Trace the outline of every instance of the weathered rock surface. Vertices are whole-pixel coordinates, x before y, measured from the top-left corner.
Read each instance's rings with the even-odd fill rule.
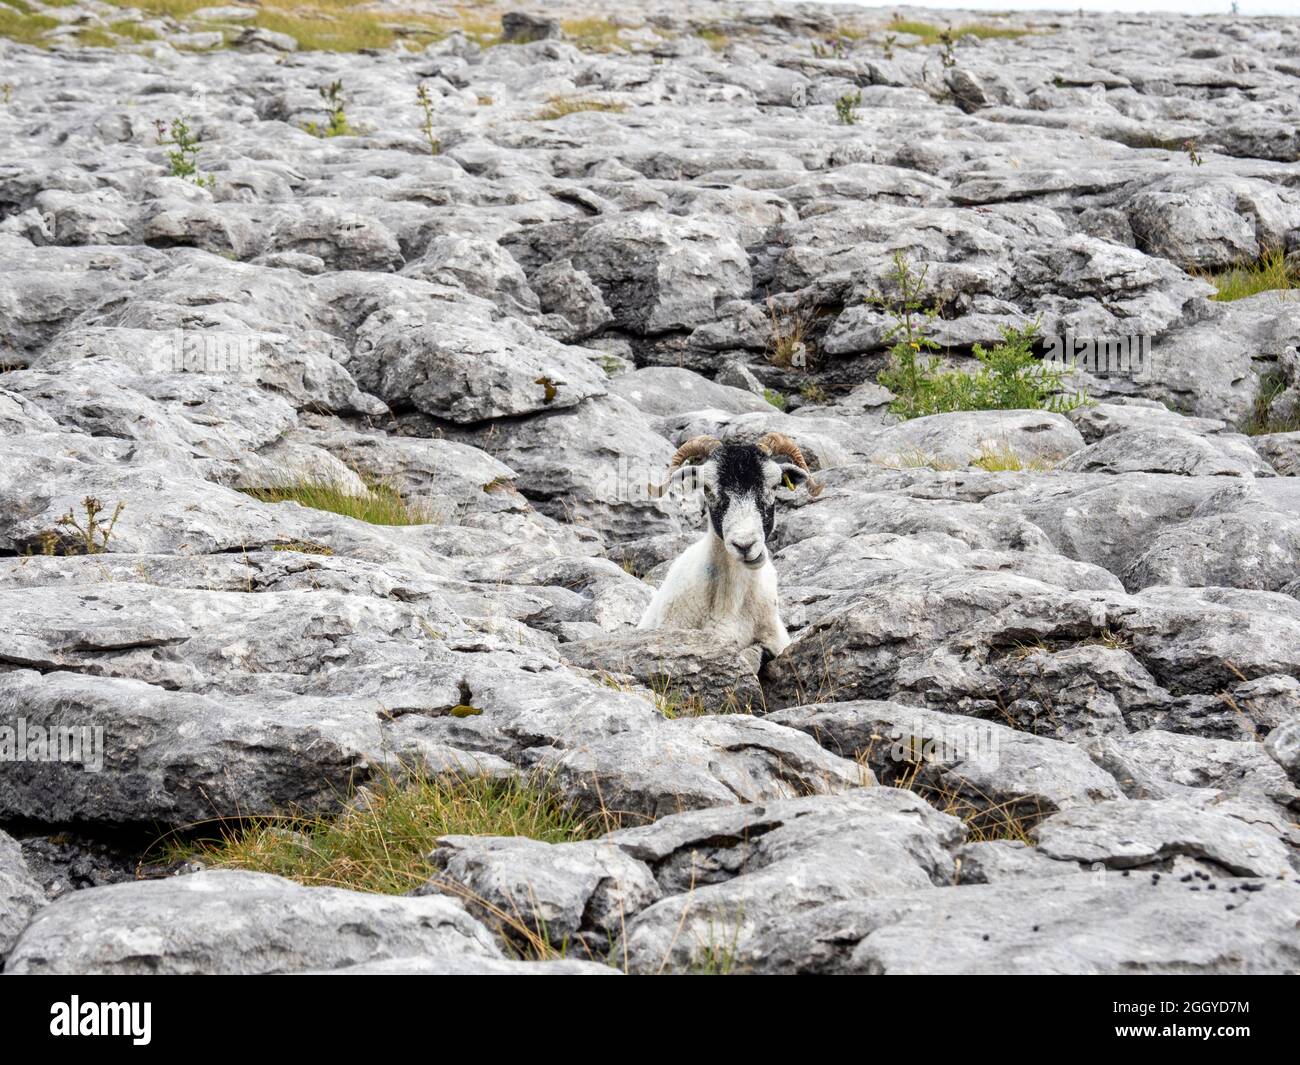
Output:
[[[210,871],[163,880],[138,882],[91,889],[69,895],[43,910],[21,936],[6,962],[6,973],[60,974],[77,973],[181,975],[191,973],[240,974],[280,973],[339,968],[425,953],[492,960],[502,956],[492,936],[455,901],[446,897],[399,898],[326,888],[307,888],[279,877],[249,872]]]

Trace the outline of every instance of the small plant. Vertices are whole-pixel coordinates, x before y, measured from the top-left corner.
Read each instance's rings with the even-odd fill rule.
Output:
[[[593,18],[587,18],[562,21],[561,26],[565,36],[578,50],[605,52],[620,49],[623,45],[620,35],[620,27],[608,18]]]
[[[816,58],[825,58],[844,59],[847,55],[847,49],[843,40],[837,36],[832,36],[820,42],[814,40],[811,45],[812,51]]]
[[[890,411],[907,420],[928,412],[923,410],[924,385],[935,373],[938,360],[924,353],[939,350],[939,344],[926,334],[927,327],[938,315],[937,308],[927,307],[923,298],[928,265],[918,273],[914,272],[904,252],[900,250],[895,252],[892,278],[900,292],[897,302],[892,305],[878,294],[870,301],[889,309],[895,319],[894,324],[887,329],[883,339],[890,347],[891,362],[889,368],[879,375],[879,382],[900,397],[891,404]]]
[[[155,120],[156,142],[160,145],[173,147],[167,154],[171,176],[190,180],[200,187],[211,189],[215,187],[215,178],[211,175],[204,175],[199,171],[196,161],[201,146],[199,138],[193,133],[182,116],[172,120],[169,127],[163,120]]]
[[[828,400],[828,396],[824,389],[814,382],[808,382],[801,386],[799,390],[799,394],[806,402],[814,404],[825,404]]]
[[[1192,164],[1198,166],[1203,165],[1203,160],[1198,151],[1198,147],[1195,139],[1189,138],[1183,142],[1182,149],[1187,155]]]
[[[417,101],[421,108],[423,116],[421,126],[421,130],[429,146],[431,155],[437,156],[441,150],[441,145],[433,130],[432,100],[426,84],[422,82],[417,86]]]
[[[626,105],[620,103],[604,101],[588,98],[556,96],[550,96],[548,104],[533,116],[533,121],[549,121],[580,112],[603,112],[620,113],[626,110]]]
[[[7,82],[0,85],[0,100],[3,104],[8,105],[12,103],[13,95],[13,85]]]
[[[318,92],[326,104],[328,120],[324,127],[312,122],[304,123],[302,128],[311,135],[320,138],[327,138],[356,135],[358,131],[351,126],[347,118],[343,84],[341,80],[335,80],[326,87],[319,88]]]
[[[953,68],[957,62],[954,50],[955,41],[951,29],[945,29],[938,34],[938,40],[943,49],[941,57],[941,61],[944,68]]]
[[[769,388],[764,388],[764,399],[774,407],[782,411],[786,410],[788,402],[784,394],[777,390]]]
[[[894,51],[897,41],[897,34],[887,34],[884,39],[882,46],[884,58],[890,60],[894,60]]]
[[[126,504],[119,501],[108,520],[104,521],[105,508],[99,499],[89,495],[82,500],[83,516],[80,521],[72,509],[57,520],[56,525],[72,532],[79,541],[78,547],[87,555],[105,553],[117,522]],[[42,540],[43,554],[54,554],[54,545],[48,533]]]
[[[835,105],[837,119],[840,124],[849,125],[855,125],[857,121],[857,110],[861,103],[861,92],[857,91],[851,94],[845,94],[837,99]]]

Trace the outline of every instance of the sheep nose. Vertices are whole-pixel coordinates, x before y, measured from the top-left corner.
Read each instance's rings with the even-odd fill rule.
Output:
[[[752,539],[750,541],[742,542],[733,540],[732,545],[739,554],[745,559],[749,559],[757,541]]]

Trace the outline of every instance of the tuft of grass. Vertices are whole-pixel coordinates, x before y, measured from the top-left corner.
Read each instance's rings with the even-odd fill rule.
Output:
[[[1035,458],[1026,460],[1020,457],[1009,444],[1004,443],[996,447],[985,444],[981,448],[980,454],[971,461],[970,465],[988,472],[1047,472],[1054,469],[1054,464],[1046,460]]]
[[[433,776],[414,772],[385,776],[352,797],[348,807],[336,817],[260,817],[238,824],[220,823],[217,833],[187,841],[171,840],[163,846],[170,860],[197,859],[212,867],[267,872],[310,886],[328,886],[385,894],[402,894],[422,885],[433,875],[427,860],[439,837],[447,835],[519,836],[554,843],[595,838],[611,828],[603,816],[583,814],[543,776],[498,779],[469,775]]]
[[[535,121],[548,121],[558,119],[571,114],[582,112],[605,112],[620,113],[626,110],[626,104],[581,97],[568,97],[556,95],[551,96],[547,105],[531,117]]]
[[[151,15],[168,16],[177,19],[181,19],[204,7],[216,6],[209,0],[107,0],[114,6],[138,10]]]
[[[772,365],[782,368],[806,368],[809,361],[809,345],[808,336],[813,320],[812,315],[798,311],[779,315],[774,302],[770,297],[767,303],[769,323],[769,334],[767,344],[767,359]]]
[[[720,705],[710,706],[698,695],[686,693],[673,685],[673,677],[663,676],[651,679],[651,689],[654,693],[656,706],[666,719],[673,720],[723,714],[753,714],[753,708],[750,704],[742,705],[734,692],[729,691]]]
[[[694,30],[694,35],[707,43],[713,51],[723,51],[731,42],[727,34],[721,30],[714,27],[705,27]]]
[[[770,388],[764,388],[764,397],[767,402],[779,410],[783,411],[787,410],[788,402],[784,394],[777,390]]]
[[[581,50],[606,52],[622,48],[623,44],[620,36],[621,28],[608,18],[585,18],[561,21],[561,27],[568,40]]]
[[[45,37],[45,33],[59,25],[59,21],[46,15],[30,14],[11,6],[0,5],[0,37],[8,38],[22,44],[46,47],[49,42]]]
[[[244,489],[245,494],[266,503],[295,502],[314,509],[330,512],[373,524],[395,526],[430,524],[433,519],[427,506],[409,503],[394,486],[379,481],[368,486],[365,495],[353,495],[330,481],[304,479],[274,487]]]
[[[1241,431],[1249,436],[1300,431],[1300,403],[1295,403],[1289,411],[1276,409],[1276,401],[1286,390],[1286,377],[1280,369],[1274,369],[1262,377],[1252,410],[1240,427]]]
[[[279,552],[292,552],[325,556],[331,556],[335,554],[333,548],[316,542],[297,539],[293,539],[288,541],[272,545],[272,550]]]
[[[809,403],[814,404],[824,404],[828,401],[829,397],[826,391],[819,385],[813,382],[808,382],[800,387],[799,393],[802,398]]]
[[[920,43],[926,46],[944,43],[945,36],[954,41],[964,36],[974,36],[981,39],[1016,39],[1028,35],[1033,31],[978,23],[970,23],[954,27],[942,27],[916,20],[911,20],[895,17],[886,28],[893,34],[907,34],[920,38]]]
[[[961,821],[966,828],[968,842],[983,842],[1006,840],[1020,842],[1030,846],[1037,844],[1030,832],[1044,816],[1036,802],[1031,810],[1026,800],[994,801],[962,777],[959,784],[932,785],[920,779],[924,761],[906,764],[898,778],[890,780],[890,786],[912,791],[936,809]]]
[[[1285,255],[1280,249],[1267,252],[1258,262],[1240,264],[1222,272],[1200,275],[1213,284],[1218,292],[1210,299],[1225,302],[1244,298],[1271,290],[1290,291],[1300,287],[1300,275],[1287,264]]]

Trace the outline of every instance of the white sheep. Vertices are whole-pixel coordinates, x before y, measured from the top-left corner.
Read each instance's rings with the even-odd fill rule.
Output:
[[[672,484],[694,477],[703,488],[710,522],[703,536],[675,560],[639,622],[639,629],[674,628],[706,629],[746,647],[756,643],[774,658],[791,642],[778,610],[777,575],[766,546],[774,528],[775,490],[784,481],[796,486],[808,480],[810,491],[816,492],[802,453],[791,437],[769,432],[755,444],[723,444],[715,437],[701,436],[685,442],[673,456],[669,480],[653,491],[660,496]]]

